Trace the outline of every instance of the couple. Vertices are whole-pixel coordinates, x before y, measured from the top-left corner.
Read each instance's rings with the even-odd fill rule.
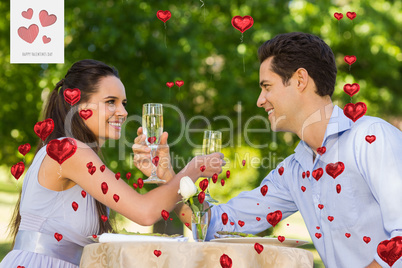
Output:
[[[334,89],[337,70],[333,53],[325,42],[313,35],[301,33],[280,34],[259,48],[261,92],[256,104],[265,110],[273,131],[288,131],[297,134],[301,140],[294,154],[285,159],[275,170],[271,171],[258,188],[242,193],[225,204],[212,207],[207,239],[211,239],[217,230],[257,233],[277,224],[269,218],[283,219],[300,210],[319,253],[326,267],[389,267],[377,252],[377,246],[382,241],[402,236],[402,145],[402,132],[381,119],[365,116],[354,122],[345,116],[342,109],[332,104],[331,97]],[[86,237],[112,230],[107,219],[107,207],[115,210],[131,220],[143,225],[150,225],[159,220],[162,210],[171,211],[181,198],[177,193],[182,176],[189,176],[194,182],[201,176],[200,165],[207,165],[203,177],[222,172],[223,155],[218,153],[194,158],[183,170],[176,175],[170,165],[158,165],[158,175],[169,182],[141,196],[106,168],[101,176],[91,176],[85,164],[91,161],[96,168],[104,165],[97,154],[105,139],[119,139],[120,127],[127,114],[124,108],[126,102],[124,88],[115,70],[99,62],[86,60],[74,64],[50,96],[45,117],[54,119],[55,129],[45,142],[64,137],[73,137],[76,144],[76,152],[61,165],[47,155],[45,146],[39,148],[25,178],[20,203],[13,225],[16,236],[14,248],[4,259],[0,267],[77,267],[81,255],[82,247],[89,243]],[[63,123],[72,106],[64,101],[63,92],[68,88],[78,88],[83,92],[75,110],[90,109],[94,103],[98,104],[91,118],[84,120],[74,113],[71,120],[71,131],[66,133]],[[140,128],[133,147],[136,167],[149,176],[149,152]],[[191,209],[182,205],[175,208],[182,222],[190,222]],[[158,152],[162,161],[169,161],[168,146]],[[223,224],[221,219],[224,212],[235,225]],[[163,133],[161,144],[167,144],[167,133]],[[402,267],[402,261],[398,259],[392,267]],[[79,207],[76,211],[70,205],[75,201]],[[236,223],[240,220],[246,223],[241,227]],[[269,188],[264,196],[260,190]],[[112,197],[119,194],[118,202]]]

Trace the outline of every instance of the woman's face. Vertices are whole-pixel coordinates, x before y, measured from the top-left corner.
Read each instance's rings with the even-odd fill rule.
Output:
[[[88,102],[81,104],[80,111],[85,110],[92,110],[92,116],[85,120],[85,123],[88,127],[96,136],[101,146],[106,139],[119,139],[121,135],[121,126],[127,117],[127,112],[125,108],[127,102],[125,93],[125,89],[120,79],[112,75],[100,79],[98,85],[98,91],[91,96]]]

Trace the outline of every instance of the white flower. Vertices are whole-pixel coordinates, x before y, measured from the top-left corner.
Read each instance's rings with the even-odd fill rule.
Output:
[[[184,177],[182,177],[180,181],[180,189],[179,189],[178,193],[182,195],[183,199],[187,199],[186,200],[193,196],[197,193],[197,188],[193,181],[192,181],[190,177],[186,176]]]

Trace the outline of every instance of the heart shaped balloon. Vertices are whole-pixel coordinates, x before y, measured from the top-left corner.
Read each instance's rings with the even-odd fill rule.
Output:
[[[205,191],[204,193],[203,191],[198,194],[198,199],[201,204],[204,202],[205,198]]]
[[[204,165],[203,165],[200,167],[200,171],[203,172],[206,170],[206,166]]]
[[[90,167],[92,168],[88,168],[88,172],[92,175],[96,172],[96,167],[94,166]]]
[[[87,193],[83,190],[81,192],[82,197],[85,198]]]
[[[102,182],[101,187],[101,191],[102,189],[103,194],[107,194],[108,190],[108,184],[106,182]]]
[[[371,240],[371,238],[366,236],[365,237],[364,235],[363,240],[367,245]]]
[[[158,16],[156,17],[162,21],[162,22],[167,23],[165,22],[171,18],[171,12],[168,10],[165,11],[159,10],[156,15]]]
[[[245,222],[240,220],[239,219],[238,224],[241,228],[242,227],[245,225]]]
[[[317,153],[321,155],[323,155],[326,151],[326,147],[324,146],[322,147],[317,148]]]
[[[353,97],[358,91],[359,93],[360,87],[361,86],[357,83],[354,83],[352,84],[345,84],[343,88],[344,92],[350,96]]]
[[[174,86],[174,82],[167,82],[166,85],[170,88]]]
[[[229,178],[231,173],[230,173],[229,169],[227,172],[226,170],[226,178]]]
[[[100,167],[100,171],[103,173],[106,167],[104,166],[106,165],[101,165]]]
[[[350,20],[354,20],[352,19],[356,18],[356,13],[354,12],[347,12],[346,15]]]
[[[277,211],[269,213],[267,216],[267,219],[268,223],[269,223],[274,227],[281,221],[282,217],[282,212],[279,210],[277,210]]]
[[[321,178],[323,174],[323,169],[321,168],[317,168],[319,169],[314,170],[312,173],[313,178],[317,180],[317,181]]]
[[[343,110],[345,115],[346,116],[352,120],[354,122],[355,122],[360,118],[367,112],[367,108],[366,104],[362,102],[359,102],[355,104],[351,103],[346,104]]]
[[[162,252],[159,250],[154,250],[154,255],[157,257],[161,256]]]
[[[278,236],[278,240],[282,243],[285,241],[285,237],[283,236]]]
[[[89,109],[85,110],[81,110],[79,113],[80,117],[84,119],[85,120],[89,119],[93,114],[93,111]]]
[[[376,140],[376,136],[374,135],[367,135],[365,138],[366,141],[371,144],[372,143]]]
[[[143,180],[144,179],[140,178],[137,180],[138,186],[140,189],[143,188],[144,184]]]
[[[328,216],[328,219],[331,223],[334,219],[334,217],[332,216]]]
[[[335,11],[334,16],[338,21],[343,18],[343,14],[341,13],[336,12]]]
[[[279,174],[281,177],[284,172],[284,167],[283,166],[279,168],[278,171]]]
[[[159,158],[160,157],[156,156],[152,159],[152,164],[153,162],[154,166],[158,166],[159,160]]]
[[[344,171],[345,167],[343,163],[342,162],[339,162],[335,163],[331,163],[327,164],[326,169],[327,174],[334,178],[334,179],[338,176]]]
[[[199,184],[200,187],[202,191],[205,191],[207,189],[209,182],[208,184],[208,179],[203,179]]]
[[[263,250],[264,249],[263,245],[259,244],[260,243],[255,243],[254,247],[258,254],[260,254]]]
[[[180,80],[176,80],[175,84],[176,84],[179,88],[184,85],[184,81]]]
[[[47,154],[61,165],[62,163],[72,156],[73,156],[77,149],[77,145],[74,139],[70,138],[65,138],[61,140],[56,139],[49,142],[46,148]]]
[[[222,218],[222,222],[225,226],[226,225],[228,221],[228,217],[227,213],[222,213],[221,218]]]
[[[336,185],[336,190],[338,194],[341,192],[341,185],[339,184]]]
[[[24,156],[30,151],[31,147],[32,146],[28,143],[21,145],[18,147],[18,151]]]
[[[81,91],[77,88],[72,89],[68,88],[65,91],[64,89],[64,93],[63,93],[65,101],[71,105],[73,105],[77,103],[80,99],[81,97]]]
[[[104,223],[105,222],[108,220],[108,217],[105,215],[101,215],[101,219]]]
[[[215,174],[213,174],[212,179],[213,183],[216,183],[218,178],[218,176],[215,172]]]
[[[54,235],[55,238],[59,243],[60,239],[61,241],[63,237],[64,236],[56,232]]]
[[[231,268],[232,266],[232,260],[228,255],[224,254],[220,257],[220,263],[222,268]]]
[[[347,64],[352,65],[355,61],[356,63],[357,58],[356,60],[356,56],[352,55],[352,56],[347,55],[344,57],[344,60]]]
[[[118,202],[120,198],[119,195],[115,194],[114,193],[113,198],[116,203]]]
[[[161,213],[162,218],[166,221],[169,217],[169,212],[165,210],[162,210]]]
[[[318,240],[319,239],[322,237],[322,234],[320,233],[316,233],[315,236]]]
[[[72,207],[74,211],[77,211],[78,207],[78,204],[76,202],[72,202]]]
[[[301,186],[301,189],[304,193],[306,191],[306,187],[305,186]]]
[[[11,167],[11,172],[12,174],[15,178],[17,180],[20,178],[23,173],[25,169],[25,166],[23,162],[20,162],[16,164]]]
[[[42,139],[43,141],[53,132],[54,128],[54,121],[50,118],[47,119],[36,123],[34,127],[34,131],[38,137]]]
[[[397,236],[389,240],[385,240],[379,243],[378,247],[377,248],[377,252],[380,258],[384,261],[390,266],[392,266],[397,260],[401,258],[402,254],[402,236]]]
[[[250,16],[242,16],[244,17],[238,16],[234,16],[231,21],[233,27],[240,31],[242,33],[243,33],[247,30],[252,27],[254,22],[252,17]]]
[[[265,196],[268,191],[268,187],[269,186],[266,185],[262,186],[260,190],[262,195]]]

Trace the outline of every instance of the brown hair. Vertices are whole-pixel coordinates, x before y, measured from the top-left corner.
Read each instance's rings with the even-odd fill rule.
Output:
[[[64,79],[57,83],[56,86],[49,96],[44,112],[44,119],[51,118],[54,122],[54,130],[43,142],[40,140],[35,154],[46,144],[50,141],[62,137],[70,137],[85,143],[91,147],[96,153],[101,154],[101,150],[95,135],[85,124],[83,120],[78,113],[78,104],[89,100],[92,94],[97,93],[97,86],[101,78],[109,76],[114,76],[119,78],[117,70],[99,61],[86,59],[74,63],[68,71]],[[12,220],[9,225],[10,234],[13,238],[13,246],[20,223],[21,217],[19,212],[21,196],[21,192],[13,214]],[[113,229],[109,221],[103,222],[100,215],[106,215],[106,206],[95,199],[99,220],[99,229],[100,233],[109,232],[113,232]],[[64,100],[64,91],[68,88],[76,88],[80,89],[81,97],[77,104],[71,105]]]
[[[298,32],[279,34],[272,39],[265,42],[258,50],[258,55],[260,64],[270,57],[274,57],[271,63],[274,72],[281,76],[283,84],[286,85],[291,77],[298,68],[305,68],[314,81],[317,89],[316,93],[321,96],[329,95],[331,97],[334,91],[335,83],[337,72],[334,55],[329,46],[321,39],[315,35]]]

